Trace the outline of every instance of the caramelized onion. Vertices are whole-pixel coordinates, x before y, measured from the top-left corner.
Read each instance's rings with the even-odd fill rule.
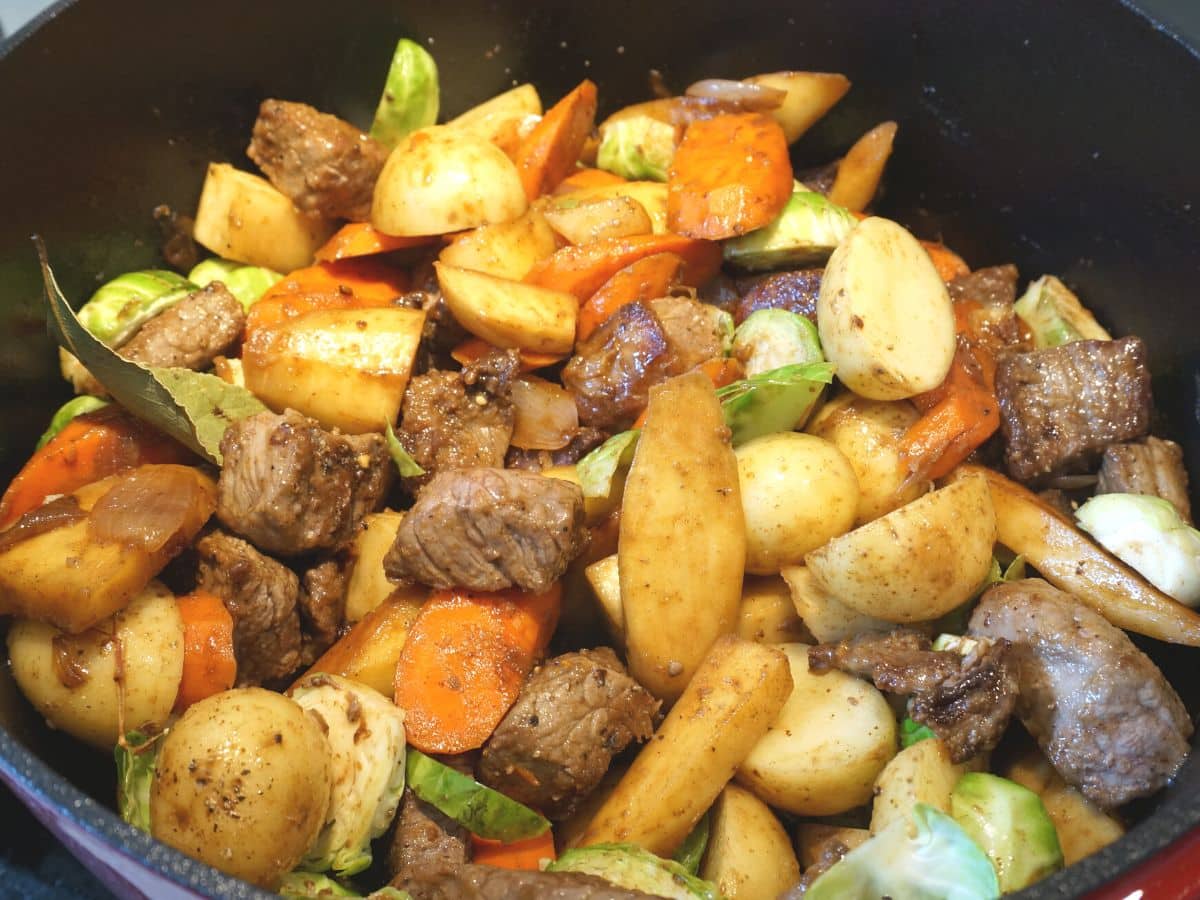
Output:
[[[572,395],[560,386],[534,376],[523,375],[512,383],[512,400],[515,416],[514,432],[510,443],[518,448],[536,450],[556,450],[566,446],[578,428],[578,414]]]
[[[213,511],[215,499],[207,479],[194,469],[175,465],[153,465],[141,467],[124,477],[97,501],[91,512],[89,527],[92,535],[99,541],[119,542],[155,554],[181,535],[186,542],[194,531]]]
[[[723,79],[706,79],[690,85],[685,92],[687,96],[708,99],[736,105],[746,111],[757,112],[765,112],[779,108],[783,103],[787,95],[787,91],[767,86]]]

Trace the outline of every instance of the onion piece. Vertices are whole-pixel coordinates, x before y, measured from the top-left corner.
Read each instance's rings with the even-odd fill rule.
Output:
[[[182,542],[178,549],[187,543],[215,509],[215,492],[210,481],[195,469],[177,465],[151,465],[142,467],[124,476],[96,502],[90,513],[89,531],[97,541],[119,542],[151,554],[157,553],[173,541]]]
[[[787,91],[769,86],[724,79],[706,79],[690,85],[685,92],[687,96],[703,98],[727,103],[736,104],[746,111],[765,112],[779,108],[787,96]]]
[[[557,450],[566,446],[578,428],[578,412],[572,395],[560,386],[532,375],[524,375],[513,381],[511,395],[515,416],[514,429],[510,444],[522,449],[539,450]]]

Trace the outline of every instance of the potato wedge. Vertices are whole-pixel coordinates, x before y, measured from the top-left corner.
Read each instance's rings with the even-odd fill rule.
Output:
[[[979,478],[964,478],[829,542],[805,557],[806,566],[818,585],[844,604],[868,616],[899,623],[927,621],[939,617],[967,601],[988,575],[997,534],[996,521],[986,480]]]
[[[723,896],[731,900],[752,900],[777,897],[796,884],[800,875],[799,865],[787,833],[769,807],[747,790],[731,783],[724,788],[714,805],[708,846],[700,872],[701,877],[715,884]]]
[[[589,565],[585,570],[587,579],[599,603],[610,636],[616,645],[623,650],[625,646],[625,619],[621,600],[619,568],[617,555],[613,554]]]
[[[558,249],[554,231],[539,211],[531,209],[513,221],[481,226],[456,238],[441,251],[438,258],[444,263],[514,281],[520,281],[537,262],[549,256]]]
[[[400,236],[440,235],[514,219],[526,212],[528,204],[516,166],[503,151],[487,139],[467,129],[434,126],[416,131],[403,138],[390,153],[376,184],[371,211],[371,225],[384,234]]]
[[[447,123],[446,127],[472,133],[496,145],[510,156],[514,153],[528,124],[542,115],[543,109],[541,100],[535,87],[531,84],[525,83],[496,96],[468,110]]]
[[[790,589],[794,609],[806,628],[818,642],[833,642],[865,632],[885,633],[894,629],[895,623],[865,615],[842,603],[822,588],[809,570],[804,566],[786,566],[780,573]]]
[[[820,675],[809,672],[806,644],[785,644],[777,647],[786,653],[793,683],[792,692],[768,731],[747,754],[737,771],[736,780],[772,806],[802,815],[830,815],[843,812],[869,801],[876,778],[896,752],[897,732],[895,716],[883,695],[870,683],[838,671]]]
[[[364,517],[354,539],[351,551],[353,562],[348,583],[344,617],[347,623],[355,623],[386,601],[413,600],[420,603],[428,594],[428,589],[420,585],[398,586],[387,579],[383,569],[383,557],[390,548],[403,516],[400,512],[385,510]]]
[[[668,192],[666,183],[649,181],[633,181],[625,183],[578,190],[565,195],[581,204],[595,200],[617,198],[627,198],[637,202],[650,217],[652,234],[662,234],[668,232],[667,221]]]
[[[904,749],[891,760],[879,775],[875,788],[875,798],[870,826],[870,834],[876,834],[898,819],[908,818],[915,803],[925,803],[948,815],[951,793],[956,783],[968,770],[966,765],[956,765],[951,762],[948,749],[941,740],[935,738],[920,741]]]
[[[578,200],[574,194],[569,194],[546,205],[544,209],[545,218],[553,229],[571,244],[581,244],[605,238],[618,238],[652,233],[653,228],[650,216],[638,201],[628,196],[617,196]]]
[[[804,626],[792,602],[791,593],[788,583],[778,576],[757,576],[749,575],[744,579],[736,633],[744,639],[768,644],[785,643],[812,643],[812,636]]]
[[[192,233],[196,241],[221,257],[282,272],[287,272],[309,265],[315,252],[334,232],[334,224],[304,214],[297,210],[290,199],[261,177],[238,170],[225,163],[210,163],[200,197]]]
[[[276,412],[291,408],[317,419],[324,427],[335,427],[349,433],[379,432],[396,420],[419,346],[424,322],[424,312],[394,307],[362,309],[335,309],[312,312],[275,327],[256,329],[244,347],[242,361],[246,387]]]
[[[805,869],[816,864],[821,858],[827,846],[834,841],[841,843],[849,850],[859,846],[872,835],[867,829],[845,827],[812,822],[804,822],[796,827],[796,843],[801,867]]]
[[[438,262],[435,266],[439,284],[448,307],[463,327],[473,334],[498,347],[524,349],[540,353],[567,354],[573,350],[579,303],[572,294],[504,279]]]
[[[956,347],[954,314],[947,289],[924,248],[908,231],[890,220],[874,217],[862,220],[832,254],[823,274],[817,307],[819,333],[827,358],[836,365],[839,379],[859,395],[876,400],[902,400],[939,386],[949,371]]]
[[[868,206],[876,195],[887,161],[891,154],[897,126],[895,122],[888,121],[880,124],[862,136],[839,163],[836,176],[828,197],[834,203],[855,212],[860,212]]]
[[[633,842],[661,856],[670,856],[728,782],[738,765],[775,719],[792,689],[786,657],[776,649],[725,635],[714,644],[652,740],[643,747],[628,771],[595,815],[578,843],[582,846],[613,842]]]
[[[618,551],[620,583],[630,669],[634,677],[658,697],[670,700],[678,697],[718,636],[735,630],[745,560],[746,537],[738,481],[737,464],[711,380],[697,370],[652,388],[644,425],[627,480],[623,500]]]
[[[847,92],[852,84],[842,74],[830,73],[785,71],[763,74],[744,79],[748,83],[757,84],[786,91],[787,95],[781,106],[769,112],[783,128],[789,143],[793,143],[828,112]]]
[[[389,698],[393,693],[396,666],[410,629],[429,591],[400,592],[369,612],[323,654],[304,675],[319,672],[342,676],[368,685]]]

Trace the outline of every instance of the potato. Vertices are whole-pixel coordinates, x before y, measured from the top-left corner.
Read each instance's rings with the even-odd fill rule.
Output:
[[[514,219],[526,212],[528,202],[516,166],[503,151],[488,140],[467,129],[436,126],[417,130],[403,138],[391,151],[376,183],[371,212],[371,225],[384,234],[400,236],[440,235]]]
[[[844,845],[849,851],[865,842],[872,834],[866,829],[837,826],[814,822],[803,822],[796,828],[796,842],[801,868],[806,869],[816,864],[822,857],[826,848],[835,841]]]
[[[800,563],[805,554],[849,530],[853,524],[859,501],[859,488],[853,468],[844,455],[831,443],[811,435],[793,432],[781,432],[752,439],[735,450],[746,531],[746,571],[756,574],[776,574],[782,566]]]
[[[543,210],[546,220],[554,230],[569,242],[576,245],[607,238],[616,238],[648,234],[652,233],[652,222],[645,208],[636,200],[627,196],[603,197],[579,200],[571,193],[547,204]]]
[[[619,467],[613,477],[608,497],[584,496],[585,523],[590,527],[599,526],[619,508],[623,494],[626,472]],[[550,466],[541,470],[542,475],[567,481],[582,487],[576,464]]]
[[[573,351],[579,302],[569,293],[508,280],[438,262],[435,266],[439,284],[448,308],[461,325],[469,332],[498,347],[524,349],[540,353],[567,354]]]
[[[736,779],[769,805],[798,814],[820,816],[844,812],[869,801],[876,776],[896,753],[897,731],[895,716],[883,695],[868,682],[837,671],[819,675],[809,672],[806,644],[785,644],[777,647],[787,654],[793,685],[789,698],[768,731],[749,752],[738,769]]]
[[[316,251],[334,231],[334,224],[307,215],[297,210],[290,199],[261,177],[238,170],[226,163],[210,163],[200,197],[192,233],[196,241],[221,257],[282,272],[288,272],[310,264]]]
[[[730,900],[778,897],[798,882],[800,874],[799,865],[787,834],[773,812],[753,794],[734,784],[728,784],[714,804],[708,846],[700,872],[701,877],[715,884],[722,895]]]
[[[274,327],[256,329],[243,349],[243,370],[246,387],[267,405],[280,412],[290,407],[317,420],[324,426],[350,433],[377,432],[396,420],[420,342],[425,315],[422,311],[390,307],[363,309],[335,309],[312,312]]]
[[[950,795],[956,783],[967,771],[967,766],[952,764],[947,746],[939,739],[934,738],[921,741],[904,749],[891,760],[879,775],[875,790],[876,795],[870,825],[871,834],[876,834],[898,819],[906,819],[910,814],[915,803],[925,803],[944,813],[949,813]]]
[[[644,425],[626,483],[622,506],[618,551],[620,583],[630,670],[636,679],[657,696],[668,700],[678,697],[716,638],[734,630],[740,601],[746,541],[736,461],[711,380],[697,370],[652,387]]]
[[[344,616],[348,623],[357,622],[388,599],[410,599],[420,602],[428,593],[428,588],[416,585],[399,587],[387,579],[383,569],[383,558],[391,546],[404,514],[386,510],[364,517],[354,539],[352,550],[353,563],[348,584]]]
[[[667,184],[650,181],[633,181],[622,184],[609,185],[572,191],[563,196],[582,204],[594,200],[624,197],[637,202],[650,217],[652,233],[662,234],[667,232]]]
[[[996,519],[985,479],[969,478],[932,492],[809,553],[804,561],[820,587],[857,612],[896,623],[911,623],[935,619],[967,601],[988,575],[996,536]]]
[[[898,124],[890,121],[881,124],[870,130],[857,141],[838,165],[835,179],[828,196],[830,201],[854,212],[860,212],[868,206],[875,196],[890,154]]]
[[[956,346],[954,313],[947,289],[928,255],[917,240],[900,225],[885,219],[873,217],[860,221],[832,254],[823,273],[817,307],[818,332],[827,358],[836,365],[838,378],[857,394],[872,399],[898,401],[941,385],[950,369]]]
[[[727,783],[741,761],[778,714],[792,688],[786,659],[778,649],[725,635],[714,644],[652,740],[642,747],[627,773],[595,815],[579,842],[580,846],[616,842],[632,842],[666,858],[674,852]]]
[[[146,726],[161,728],[168,720],[178,692],[184,657],[183,622],[174,595],[158,582],[153,580],[116,617],[73,637],[48,624],[19,619],[11,624],[7,638],[12,676],[31,703],[52,726],[107,752],[117,743],[122,720],[127,731]],[[123,698],[116,681],[119,652],[123,678]]]
[[[833,642],[865,632],[887,633],[894,629],[894,623],[864,615],[840,602],[821,587],[806,566],[786,566],[781,571],[781,576],[789,587],[794,608],[804,625],[818,642]]]
[[[342,676],[367,685],[388,697],[393,696],[396,667],[402,650],[412,626],[428,595],[428,588],[398,589],[394,595],[369,612],[335,643],[306,671],[305,676],[317,672]]]
[[[907,473],[899,457],[900,439],[920,415],[908,401],[881,401],[868,399],[846,392],[825,404],[809,423],[805,431],[831,442],[846,456],[854,470],[860,489],[859,502],[854,524],[864,524],[898,508],[927,492],[931,486],[928,481],[916,480],[904,487]]]
[[[778,576],[748,576],[744,579],[736,633],[744,639],[764,643],[782,643],[811,642],[812,638],[800,619],[792,602],[791,593],[788,583]]]
[[[821,118],[843,97],[850,87],[850,81],[843,75],[830,73],[785,71],[754,76],[744,81],[786,91],[787,95],[782,105],[770,113],[782,127],[789,143],[793,143]]]
[[[557,241],[553,230],[543,215],[535,209],[530,209],[522,216],[512,221],[481,226],[457,237],[442,250],[438,257],[443,263],[465,269],[481,272],[517,282],[523,279],[536,263],[557,251]]]
[[[286,696],[259,688],[242,688],[216,694],[191,706],[162,741],[150,797],[151,831],[155,838],[224,872],[267,889],[274,889],[283,875],[293,869],[318,836],[328,808],[332,778],[330,747],[317,721]]]
[[[589,565],[585,570],[587,578],[599,603],[610,637],[619,648],[625,649],[625,621],[620,591],[620,581],[618,557],[614,554]]]
[[[460,115],[447,123],[446,127],[469,132],[495,144],[508,154],[514,153],[530,120],[535,121],[543,113],[542,103],[535,87],[531,84],[523,84],[492,98]]]

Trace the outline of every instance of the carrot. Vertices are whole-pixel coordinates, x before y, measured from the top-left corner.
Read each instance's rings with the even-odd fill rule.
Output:
[[[327,262],[376,254],[426,245],[432,242],[434,238],[424,237],[392,236],[381,233],[368,223],[352,222],[343,226],[321,247],[315,253],[316,260]]]
[[[598,188],[627,183],[626,179],[605,170],[586,168],[578,168],[561,181],[553,193],[557,195],[570,193],[574,191]]]
[[[49,496],[70,493],[85,485],[133,467],[151,463],[189,463],[195,460],[188,450],[135,417],[114,405],[79,416],[72,420],[52,439],[32,456],[11,483],[0,501],[0,528],[7,527],[27,512],[40,506]]]
[[[496,348],[480,338],[470,338],[453,349],[450,354],[454,360],[465,366],[477,361]],[[519,353],[521,371],[528,372],[549,366],[561,361],[564,357],[559,355],[543,353],[521,349]]]
[[[381,261],[367,258],[354,258],[333,262],[323,262],[293,272],[271,288],[249,309],[245,329],[247,336],[262,328],[276,326],[309,312],[326,309],[379,307],[391,305],[394,300],[410,288],[407,274]]]
[[[563,595],[559,584],[542,594],[527,594],[517,591],[487,593],[458,590],[436,592],[423,606],[402,649],[395,671],[395,703],[405,710],[408,742],[425,753],[458,753],[480,747],[512,705],[538,657],[542,654],[556,625]]]
[[[786,137],[780,125],[771,117],[756,113],[721,115],[689,124],[677,150],[668,177],[668,224],[671,231],[690,237],[717,240],[733,237],[767,225],[779,215],[793,192],[793,174]]]
[[[506,844],[472,835],[472,859],[473,863],[517,870],[539,870],[542,859],[554,860],[556,856],[553,833],[550,829],[542,834],[525,840]]]
[[[680,282],[691,287],[699,287],[712,278],[720,268],[722,256],[719,244],[668,233],[599,239],[585,244],[565,247],[535,265],[524,280],[529,283],[574,294],[582,302],[587,300],[620,270],[645,257],[663,253],[672,253],[682,258],[684,263]]]
[[[620,307],[641,300],[647,300],[663,297],[678,278],[684,261],[675,253],[659,253],[641,258],[615,273],[594,293],[581,306],[577,323],[577,340],[586,340],[592,332]]]
[[[597,90],[594,83],[586,79],[546,113],[517,149],[515,161],[528,198],[532,200],[554,189],[575,167],[594,124],[597,101]]]
[[[231,688],[235,682],[237,669],[233,641],[233,619],[221,599],[206,591],[198,590],[178,598],[177,602],[184,626],[184,654],[182,675],[175,703],[175,709],[178,713],[197,701]]]
[[[945,283],[970,273],[970,269],[963,259],[943,244],[939,242],[927,241],[919,241],[929,254],[939,275]]]
[[[708,376],[713,383],[714,387],[719,388],[740,380],[745,377],[745,371],[740,361],[731,357],[722,357],[709,360],[699,365],[698,369]],[[639,429],[643,427],[646,416],[646,410],[643,410],[633,424],[632,428]]]

